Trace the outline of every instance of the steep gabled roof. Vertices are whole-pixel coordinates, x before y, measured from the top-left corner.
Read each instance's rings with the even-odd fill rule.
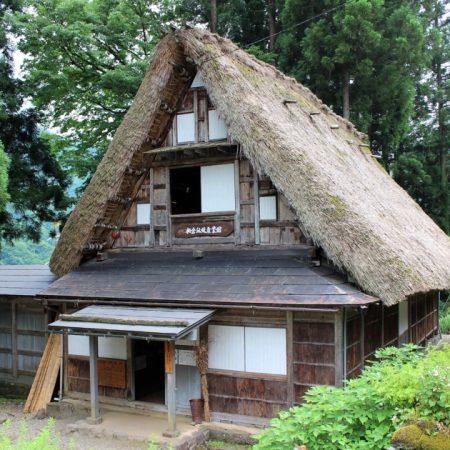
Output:
[[[75,268],[81,260],[83,248],[95,235],[95,224],[103,215],[110,198],[124,191],[127,184],[127,169],[152,164],[143,157],[142,150],[164,139],[172,118],[166,111],[176,109],[194,77],[196,70],[200,71],[212,101],[225,121],[232,136],[241,146],[243,153],[260,172],[268,175],[274,184],[286,197],[311,237],[337,266],[344,268],[364,291],[381,298],[386,305],[394,304],[415,293],[450,288],[450,240],[373,158],[367,148],[363,146],[364,135],[357,132],[351,124],[332,112],[307,89],[270,66],[241,51],[231,42],[203,30],[182,30],[167,35],[156,48],[152,62],[133,103],[117,131],[107,152],[78,205],[67,222],[51,261],[51,269],[60,276]]]

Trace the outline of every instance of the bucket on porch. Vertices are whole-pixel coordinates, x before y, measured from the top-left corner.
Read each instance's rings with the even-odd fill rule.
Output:
[[[204,400],[200,398],[201,399],[191,399],[189,400],[190,404],[192,419],[195,424],[201,424],[204,419]]]

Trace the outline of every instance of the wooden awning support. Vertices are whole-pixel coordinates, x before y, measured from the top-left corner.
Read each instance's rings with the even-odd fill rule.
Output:
[[[98,370],[97,366],[98,354],[98,336],[89,336],[89,355],[90,377],[90,394],[91,412],[91,416],[86,420],[91,424],[98,424],[102,422],[102,419],[100,414],[98,392]]]
[[[175,365],[174,361],[175,357],[174,341],[164,341],[165,357],[165,369],[167,385],[167,397],[168,419],[168,429],[162,434],[167,437],[176,437],[180,434],[176,427],[176,396]]]

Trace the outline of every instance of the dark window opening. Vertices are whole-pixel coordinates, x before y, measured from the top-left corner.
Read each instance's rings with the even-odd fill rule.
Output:
[[[201,192],[200,167],[190,167],[186,168],[172,169],[170,175],[171,214],[182,214],[201,213]]]

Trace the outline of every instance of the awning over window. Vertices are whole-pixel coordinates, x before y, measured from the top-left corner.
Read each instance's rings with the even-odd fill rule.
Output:
[[[194,329],[208,321],[216,310],[169,308],[155,308],[99,305],[86,307],[72,314],[61,314],[59,320],[48,325],[50,331],[60,333],[105,336],[126,336],[139,339],[164,340],[176,340],[182,338]]]

